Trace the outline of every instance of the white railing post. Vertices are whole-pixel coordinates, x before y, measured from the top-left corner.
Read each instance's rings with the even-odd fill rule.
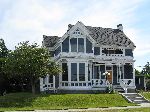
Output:
[[[54,94],[56,92],[55,87],[55,76],[53,74],[53,84]]]

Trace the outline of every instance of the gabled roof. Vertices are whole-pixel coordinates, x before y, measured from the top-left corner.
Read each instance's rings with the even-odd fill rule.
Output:
[[[45,47],[52,47],[58,42],[61,37],[55,36],[49,36],[43,35],[43,43]]]
[[[115,46],[117,46],[115,47],[120,46],[134,48],[136,47],[132,41],[124,34],[124,32],[118,29],[107,28],[97,27],[86,26],[86,27],[89,31],[89,35],[96,41],[98,45],[107,45],[112,46],[110,45]]]
[[[95,41],[97,45],[105,45],[109,46],[122,47],[128,47],[132,49],[134,49],[136,47],[132,41],[126,36],[122,30],[118,29],[106,28],[98,27],[86,26],[81,23],[81,22],[77,22],[79,23],[86,27],[87,30],[89,34]],[[45,46],[48,47],[52,47],[58,42],[61,37],[55,36],[49,36],[43,35],[43,41]],[[72,25],[70,24],[69,23],[67,32],[69,32],[70,29],[76,25]]]

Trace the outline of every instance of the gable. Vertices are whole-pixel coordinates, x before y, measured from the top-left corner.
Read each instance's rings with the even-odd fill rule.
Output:
[[[101,46],[124,47],[131,49],[134,49],[136,47],[132,41],[126,36],[122,30],[118,29],[106,28],[98,27],[86,26],[81,22],[78,21],[75,25],[71,25],[71,24],[68,25],[68,29],[67,31],[61,38],[57,36],[43,36],[43,42],[46,47],[53,47],[57,48],[61,42],[63,42],[68,36],[69,38],[76,37],[83,37],[88,39],[92,44],[92,45],[97,46]]]

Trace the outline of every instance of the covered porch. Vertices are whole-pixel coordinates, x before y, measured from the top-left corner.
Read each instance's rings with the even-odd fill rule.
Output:
[[[50,77],[48,75],[45,80],[47,80],[45,82],[41,79],[40,84],[41,90],[58,90],[104,90],[110,85],[112,85],[114,88],[118,86],[122,87],[125,91],[127,87],[128,88],[135,89],[135,80],[134,67],[134,63],[132,62],[120,62],[104,61],[99,61],[99,62],[91,60],[87,61],[81,60],[74,61],[70,60],[62,60],[60,64],[62,68],[63,72],[59,74],[61,75]],[[56,77],[57,77],[58,80],[56,82]],[[44,87],[46,89],[41,89]],[[45,86],[42,85],[44,84]],[[58,85],[57,87],[55,86]]]

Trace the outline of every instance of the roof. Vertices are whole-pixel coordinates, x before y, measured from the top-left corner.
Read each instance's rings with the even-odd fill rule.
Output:
[[[134,49],[136,47],[132,41],[125,35],[123,31],[119,29],[105,28],[100,27],[84,26],[86,27],[88,31],[90,36],[98,43],[95,44],[100,45],[105,45],[119,47],[119,46],[124,47],[128,47]],[[47,47],[52,47],[58,42],[61,37],[55,36],[49,36],[43,35],[44,45]],[[68,27],[67,33],[74,25],[69,24]]]
[[[132,41],[124,34],[124,32],[118,29],[107,28],[97,27],[86,26],[86,27],[89,31],[89,35],[96,41],[98,45],[103,45],[116,46],[116,47],[118,46],[129,47],[133,48],[136,47]]]
[[[43,35],[43,43],[45,47],[52,47],[58,42],[61,37],[55,36],[49,36]]]

